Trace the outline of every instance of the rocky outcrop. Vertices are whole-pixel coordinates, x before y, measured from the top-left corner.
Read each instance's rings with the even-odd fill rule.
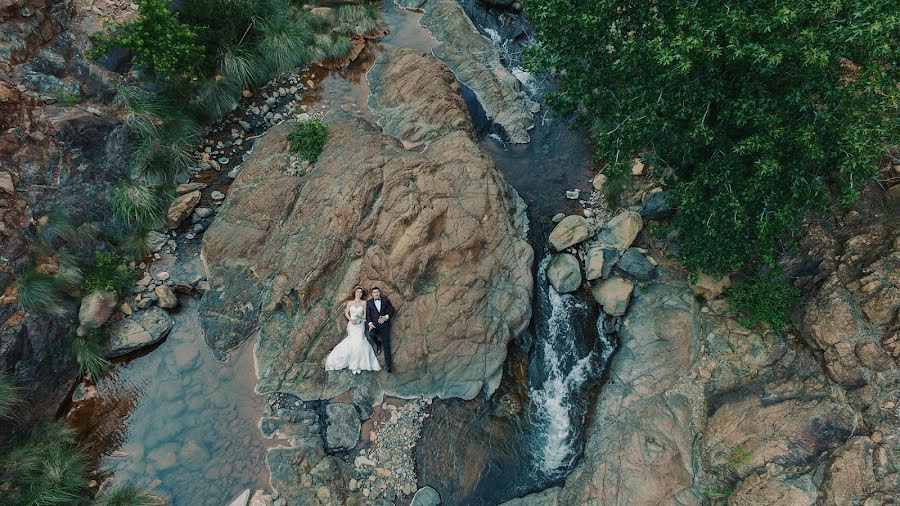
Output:
[[[460,82],[472,90],[489,120],[500,126],[513,143],[527,143],[530,139],[528,131],[533,125],[533,113],[539,109],[539,104],[532,102],[521,89],[520,82],[503,65],[492,42],[480,34],[460,4],[452,0],[429,0],[416,7],[425,10],[422,22],[439,44],[433,50],[434,55],[446,64]]]
[[[341,375],[325,375],[321,360],[345,334],[340,304],[353,285],[380,286],[398,310],[392,333],[395,373],[379,377],[383,390],[401,396],[433,396],[471,398],[483,391],[494,391],[499,381],[508,341],[526,328],[530,315],[532,250],[525,240],[526,221],[521,200],[477,148],[468,128],[432,138],[426,151],[419,153],[404,150],[395,138],[389,137],[361,119],[339,114],[328,118],[331,138],[342,142],[328,142],[315,168],[303,178],[283,173],[289,156],[288,124],[270,131],[242,169],[216,219],[204,237],[203,250],[212,288],[203,298],[201,316],[208,344],[222,350],[233,348],[258,329],[259,392],[288,392],[304,399],[330,397],[349,386]],[[446,75],[446,69],[431,57],[418,55],[418,65],[411,65],[412,51],[400,50],[383,55],[384,72],[372,77],[374,88],[389,96],[376,97],[375,104],[400,104],[400,110],[423,110],[402,101],[439,101],[452,104],[457,91],[446,80],[415,95],[391,95],[401,91],[373,80],[391,74],[394,64],[407,69],[407,77],[415,82],[417,75]],[[432,132],[449,131],[441,123],[448,115],[419,121],[433,121]]]

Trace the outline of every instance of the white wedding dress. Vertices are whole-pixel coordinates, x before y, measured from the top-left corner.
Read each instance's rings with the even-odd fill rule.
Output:
[[[351,306],[349,310],[351,319],[347,324],[347,336],[339,343],[335,347],[326,358],[325,363],[326,371],[340,370],[348,367],[356,375],[362,371],[377,371],[381,369],[374,352],[364,334],[366,306],[358,307]],[[352,320],[360,320],[360,323],[354,324]]]

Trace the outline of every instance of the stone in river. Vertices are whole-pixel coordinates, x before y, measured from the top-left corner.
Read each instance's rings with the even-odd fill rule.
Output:
[[[551,233],[549,239],[550,244],[555,251],[561,251],[569,247],[579,243],[590,237],[590,229],[585,218],[581,216],[572,215],[566,217],[558,223]]]
[[[200,201],[201,195],[200,190],[195,190],[180,196],[172,203],[167,212],[167,223],[170,228],[177,228],[181,223],[193,210]]]
[[[626,279],[618,277],[614,277],[599,282],[593,287],[592,292],[595,299],[603,308],[606,313],[612,316],[623,316],[627,310],[634,286],[632,282]]]
[[[548,280],[555,290],[559,293],[568,293],[576,291],[581,285],[582,279],[581,270],[581,266],[578,260],[574,255],[567,253],[559,253],[552,256],[546,271]]]
[[[553,223],[558,223],[562,221],[566,216],[564,213],[556,213],[551,219]]]
[[[155,287],[154,292],[158,298],[157,302],[160,308],[169,309],[177,307],[178,303],[178,299],[177,298],[169,287],[165,285]]]
[[[360,422],[356,408],[352,404],[338,403],[332,403],[327,405],[326,410],[326,421],[327,425],[326,434],[326,444],[328,448],[335,449],[343,448],[348,449],[355,447],[359,439],[360,431]]]
[[[104,356],[111,357],[116,357],[156,343],[166,337],[173,327],[175,323],[173,318],[163,310],[157,307],[151,307],[132,316],[110,324],[110,346]]]
[[[606,245],[614,248],[621,252],[623,252],[630,247],[641,230],[643,225],[643,221],[640,214],[634,211],[628,210],[621,213],[612,218],[603,228],[597,236],[597,240]]]
[[[426,486],[419,489],[415,494],[410,505],[411,506],[436,506],[441,504],[441,498],[438,492],[433,488],[429,486]]]
[[[655,268],[651,262],[635,248],[628,248],[618,261],[617,267],[634,278],[641,281],[649,281],[655,277]]]

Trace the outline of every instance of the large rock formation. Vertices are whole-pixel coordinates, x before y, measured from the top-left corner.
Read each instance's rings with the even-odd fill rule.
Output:
[[[203,253],[209,270],[211,289],[203,298],[201,315],[208,344],[223,351],[233,348],[258,329],[259,392],[288,392],[305,399],[330,397],[350,386],[344,375],[324,373],[321,361],[345,333],[341,306],[353,285],[380,286],[398,310],[393,328],[394,374],[378,376],[385,391],[402,396],[473,397],[482,391],[493,391],[498,384],[508,341],[526,328],[530,315],[532,249],[525,240],[527,224],[521,200],[477,147],[452,77],[438,61],[408,49],[385,53],[371,79],[376,112],[386,114],[384,125],[405,124],[391,115],[430,110],[434,116],[419,118],[419,128],[388,128],[407,143],[430,138],[429,148],[420,153],[404,150],[397,138],[387,136],[365,121],[345,115],[329,116],[330,140],[316,165],[306,177],[287,176],[289,124],[272,130],[264,138],[231,187],[228,199],[204,238]],[[432,83],[416,92],[381,82],[382,77],[400,74],[412,82]],[[429,109],[425,103],[442,103],[442,107]]]

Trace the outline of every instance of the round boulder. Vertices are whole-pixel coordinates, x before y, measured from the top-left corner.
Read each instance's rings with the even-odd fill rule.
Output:
[[[85,296],[82,300],[79,310],[79,326],[76,333],[82,337],[88,330],[97,328],[103,325],[109,318],[117,305],[115,295],[107,291],[97,290]]]
[[[574,255],[567,253],[559,253],[552,256],[547,267],[547,277],[549,282],[558,293],[568,293],[573,292],[579,288],[582,282],[582,278],[580,265],[577,259]]]
[[[433,488],[429,486],[426,486],[421,488],[415,493],[410,506],[436,506],[441,504],[441,498],[438,492]]]
[[[603,308],[606,313],[612,316],[623,316],[627,310],[634,286],[632,282],[626,279],[618,277],[614,277],[602,281],[593,287],[592,292],[595,299]]]
[[[555,251],[561,251],[569,247],[579,243],[590,237],[590,230],[587,221],[583,216],[572,215],[566,217],[559,222],[550,234],[549,241]]]

